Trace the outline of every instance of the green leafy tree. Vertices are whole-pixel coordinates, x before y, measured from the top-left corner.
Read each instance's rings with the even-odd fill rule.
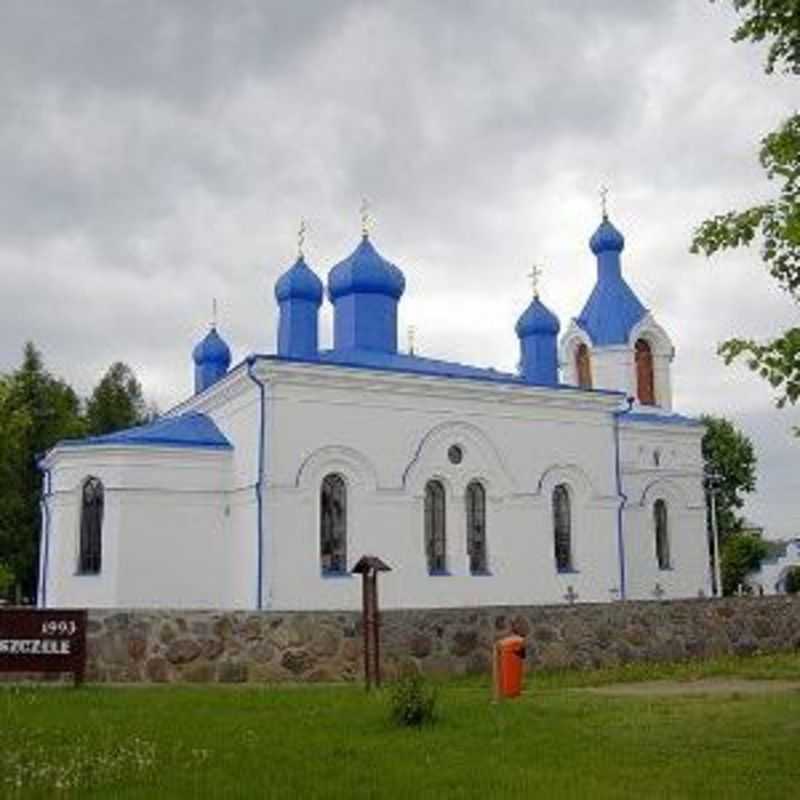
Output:
[[[0,601],[8,597],[9,592],[15,581],[14,574],[8,566],[1,562],[0,563]]]
[[[13,574],[18,596],[35,597],[40,521],[41,476],[37,464],[37,458],[61,439],[84,435],[85,427],[80,412],[80,400],[72,388],[46,371],[41,356],[31,342],[25,346],[22,364],[16,371],[0,379],[0,559]]]
[[[130,367],[121,362],[115,362],[107,371],[95,388],[87,403],[86,415],[88,430],[91,435],[100,435],[144,423],[148,420],[149,416],[140,384]]]
[[[743,584],[748,573],[758,569],[762,561],[768,553],[768,545],[759,537],[751,534],[738,533],[729,536],[722,548],[721,566],[723,593],[727,595],[735,594],[739,586]]]
[[[719,478],[716,488],[715,503],[718,529],[721,543],[731,534],[742,529],[743,518],[736,512],[743,507],[745,494],[755,490],[757,460],[751,440],[726,419],[705,414],[701,419],[706,428],[701,447],[706,474],[714,474]],[[711,530],[710,502],[708,508],[708,526]]]
[[[742,211],[730,211],[716,216],[702,223],[693,235],[692,251],[710,256],[720,251],[746,246],[758,241],[765,266],[778,283],[796,302],[800,302],[800,114],[794,113],[777,129],[762,139],[759,157],[768,179],[775,182],[778,193],[773,199]],[[743,19],[733,36],[734,41],[769,42],[765,72],[772,73],[777,69],[787,74],[800,75],[800,4],[795,0],[730,0]],[[718,350],[728,364],[742,356],[745,363],[778,390],[777,403],[780,408],[788,402],[794,404],[800,399],[800,328],[794,327],[767,341],[733,338],[723,343]]]

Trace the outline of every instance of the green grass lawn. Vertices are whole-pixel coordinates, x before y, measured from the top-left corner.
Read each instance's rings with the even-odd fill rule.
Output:
[[[0,692],[0,798],[55,797],[106,798],[363,798],[592,798],[785,798],[795,796],[800,778],[800,691],[755,695],[733,692],[724,696],[648,697],[599,696],[574,689],[624,680],[689,679],[711,676],[800,679],[800,654],[660,667],[649,666],[529,676],[527,693],[520,700],[492,705],[487,682],[475,679],[441,685],[439,721],[419,730],[400,729],[389,723],[386,697],[378,692],[368,696],[357,686],[251,687],[85,687],[3,688]]]

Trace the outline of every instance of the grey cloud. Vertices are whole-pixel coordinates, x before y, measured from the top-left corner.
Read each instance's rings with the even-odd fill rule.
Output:
[[[374,2],[45,2],[5,0],[0,37],[0,254],[0,369],[14,366],[26,337],[40,343],[51,367],[86,391],[113,359],[129,360],[163,408],[191,391],[191,347],[207,326],[211,296],[221,299],[221,325],[237,357],[274,346],[273,281],[294,257],[293,232],[301,215],[311,218],[309,258],[321,274],[356,245],[360,196],[373,201],[376,245],[406,270],[408,285],[400,322],[418,324],[420,346],[430,354],[512,369],[517,357],[513,323],[529,298],[525,275],[532,260],[545,260],[544,296],[565,324],[579,311],[594,281],[595,264],[586,242],[598,219],[597,185],[610,182],[612,216],[626,234],[625,269],[629,280],[673,335],[678,349],[674,378],[678,401],[686,411],[717,410],[739,420],[776,418],[769,389],[750,376],[724,368],[714,353],[718,341],[740,330],[763,336],[796,313],[749,254],[736,254],[716,268],[687,253],[692,227],[710,213],[748,202],[771,191],[755,160],[756,140],[791,107],[796,84],[762,75],[759,48],[728,43],[736,17],[724,6],[690,0],[538,3],[465,0]],[[764,438],[764,465],[774,477],[793,452],[755,422],[752,435]],[[787,485],[769,477],[763,494],[788,503]],[[323,337],[329,339],[330,313],[325,310]]]

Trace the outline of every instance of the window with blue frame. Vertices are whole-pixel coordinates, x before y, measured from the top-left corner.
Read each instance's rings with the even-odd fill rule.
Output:
[[[465,497],[466,503],[467,545],[470,570],[472,574],[479,574],[487,572],[488,566],[486,539],[486,504],[485,489],[479,481],[472,481],[467,487]]]
[[[80,534],[78,568],[79,574],[99,574],[102,566],[102,530],[104,506],[104,488],[100,479],[90,476],[83,483],[81,497]]]
[[[671,567],[667,504],[662,498],[655,501],[653,509],[654,518],[656,553],[658,565],[659,569],[665,570]]]
[[[559,572],[568,572],[573,569],[572,546],[571,507],[569,488],[564,484],[559,484],[554,488],[552,496],[552,506],[554,545],[556,567]]]
[[[446,571],[446,504],[444,487],[439,480],[431,480],[426,484],[425,491],[424,518],[425,530],[425,545],[429,574],[442,573]]]
[[[320,502],[320,552],[322,574],[347,574],[347,487],[344,479],[339,474],[329,474],[322,480]]]

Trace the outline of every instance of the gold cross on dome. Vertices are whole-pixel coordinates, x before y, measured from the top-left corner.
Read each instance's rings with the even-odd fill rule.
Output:
[[[307,228],[306,222],[304,218],[301,217],[297,236],[298,250],[298,256],[302,259],[304,255],[304,246],[306,238]]]
[[[532,290],[534,297],[538,297],[539,293],[539,280],[543,274],[543,268],[535,263],[528,274],[528,276],[531,281]]]
[[[360,213],[362,229],[362,234],[364,237],[368,237],[373,221],[370,211],[370,206],[366,197],[362,197],[360,208]]]
[[[601,206],[602,216],[604,220],[607,219],[607,202],[609,191],[608,187],[604,185],[601,185],[599,191],[601,202]]]
[[[214,330],[217,326],[218,306],[216,297],[212,298],[212,312],[211,326]]]

